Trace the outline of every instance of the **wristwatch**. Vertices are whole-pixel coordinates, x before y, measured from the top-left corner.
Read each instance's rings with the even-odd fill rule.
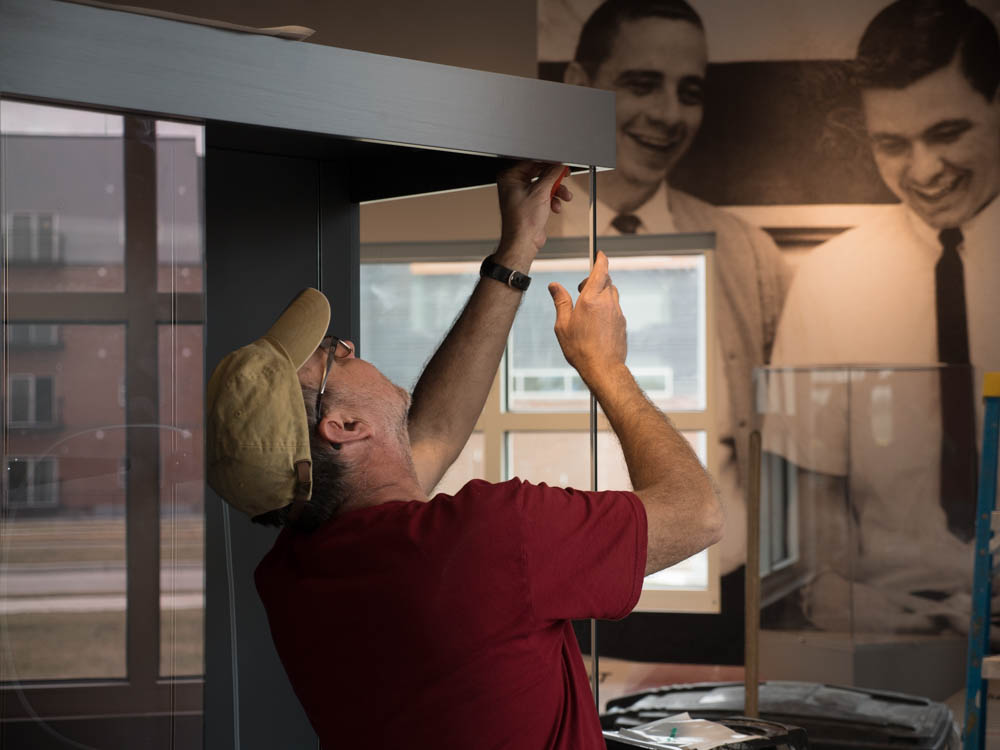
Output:
[[[531,281],[530,277],[518,271],[500,265],[492,260],[492,256],[488,256],[483,262],[480,269],[480,275],[484,278],[490,278],[501,282],[514,289],[524,291],[528,289]]]

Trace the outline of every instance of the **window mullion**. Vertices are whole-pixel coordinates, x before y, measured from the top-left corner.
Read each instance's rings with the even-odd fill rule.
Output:
[[[158,425],[158,340],[156,322],[149,305],[150,299],[156,299],[157,205],[156,186],[157,182],[155,120],[128,115],[124,121],[125,224],[126,228],[125,261],[126,305],[128,312],[126,342],[126,420],[127,426],[126,537],[127,592],[126,659],[128,680],[138,690],[153,690],[159,671],[159,592],[160,588],[159,497],[159,430],[139,425]]]

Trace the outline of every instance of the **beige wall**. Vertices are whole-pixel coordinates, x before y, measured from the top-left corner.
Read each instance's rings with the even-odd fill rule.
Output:
[[[504,0],[500,2],[464,2],[460,0],[421,0],[415,3],[399,0],[206,0],[130,0],[119,4],[174,12],[253,26],[301,25],[317,30],[308,42],[520,76],[536,77],[536,0]]]
[[[500,221],[496,187],[488,187],[362,205],[360,215],[361,243],[407,242],[499,239]]]

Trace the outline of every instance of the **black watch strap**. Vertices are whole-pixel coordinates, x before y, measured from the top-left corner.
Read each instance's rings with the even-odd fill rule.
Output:
[[[505,267],[494,262],[491,256],[484,259],[480,269],[480,275],[485,278],[490,278],[501,282],[512,288],[524,291],[528,289],[531,281],[530,277],[518,271]]]

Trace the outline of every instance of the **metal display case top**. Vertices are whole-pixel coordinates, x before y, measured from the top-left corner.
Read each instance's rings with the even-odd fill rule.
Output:
[[[52,0],[0,0],[0,94],[134,111],[493,156],[528,158],[583,166],[614,167],[614,96],[609,92],[250,34]]]

